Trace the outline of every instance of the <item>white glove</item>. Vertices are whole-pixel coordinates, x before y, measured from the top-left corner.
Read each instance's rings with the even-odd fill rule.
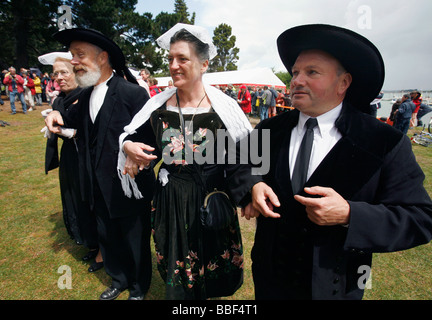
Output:
[[[61,126],[60,130],[62,131],[58,134],[63,136],[70,139],[74,137],[76,133],[76,130],[71,128],[62,128]]]
[[[53,111],[53,109],[48,109],[41,111],[41,113],[44,119],[46,118],[51,111]]]
[[[76,133],[76,130],[71,128],[60,128],[61,132],[59,133],[58,134],[70,139],[74,137]],[[46,138],[50,138],[51,137],[51,133],[48,129],[46,125],[44,128],[42,128],[40,132],[44,133],[44,137]]]
[[[47,126],[46,126],[42,128],[40,132],[43,133],[44,133],[44,137],[49,139],[51,135],[51,133],[48,129]]]
[[[165,186],[168,182],[169,180],[168,175],[169,177],[169,172],[164,168],[162,168],[159,172],[159,181],[161,182],[162,186]]]

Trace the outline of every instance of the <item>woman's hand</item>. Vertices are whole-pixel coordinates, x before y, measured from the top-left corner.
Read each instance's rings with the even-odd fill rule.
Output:
[[[142,170],[150,165],[151,161],[157,159],[157,156],[150,153],[155,150],[154,148],[145,144],[136,142],[127,141],[124,145],[124,150],[127,155],[126,163],[123,170],[123,174],[129,174],[133,178]]]

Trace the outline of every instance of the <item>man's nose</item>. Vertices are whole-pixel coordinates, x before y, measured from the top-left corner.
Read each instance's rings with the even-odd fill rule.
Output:
[[[70,61],[72,65],[78,65],[79,63],[79,62],[74,56],[71,61]]]
[[[305,83],[305,78],[303,74],[301,73],[297,73],[291,80],[291,85],[295,87],[296,86],[303,86]]]

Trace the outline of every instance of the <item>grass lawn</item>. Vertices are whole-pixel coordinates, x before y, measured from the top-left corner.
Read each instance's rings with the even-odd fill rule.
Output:
[[[87,252],[86,248],[75,244],[69,237],[63,223],[57,168],[46,175],[44,171],[45,139],[40,131],[44,124],[40,111],[49,107],[45,105],[25,115],[21,112],[21,105],[17,103],[18,114],[10,115],[9,101],[5,101],[5,105],[0,107],[0,120],[7,121],[11,126],[0,127],[0,143],[1,147],[0,166],[0,300],[97,300],[100,293],[110,284],[110,280],[102,269],[92,274],[87,271],[89,264],[81,261],[81,257]],[[429,244],[406,251],[375,255],[372,274],[372,288],[365,291],[365,300],[432,300],[432,248]],[[240,219],[245,250],[245,277],[243,286],[233,296],[225,299],[246,300],[255,299],[251,272],[250,253],[253,244],[255,221]],[[432,190],[432,149],[414,145],[414,152],[426,175],[425,185],[430,194]],[[154,266],[152,284],[146,300],[164,300],[164,285],[156,269],[155,255],[153,255]],[[58,269],[66,265],[72,273],[72,289],[60,289],[57,282],[64,273]],[[118,299],[127,299],[128,293],[124,292]]]

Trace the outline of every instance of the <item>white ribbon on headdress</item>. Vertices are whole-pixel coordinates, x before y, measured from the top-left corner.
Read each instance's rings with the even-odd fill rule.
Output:
[[[62,58],[70,60],[72,60],[72,54],[69,52],[52,52],[39,56],[38,58],[39,62],[45,65],[53,65],[57,58]]]
[[[212,38],[206,29],[202,27],[198,26],[180,23],[178,23],[165,33],[159,37],[156,41],[161,48],[168,50],[170,49],[170,42],[175,33],[182,29],[186,30],[192,34],[197,38],[204,43],[209,45],[209,60],[213,59],[217,54],[217,50],[212,41]]]
[[[123,150],[123,143],[126,137],[135,133],[137,129],[143,125],[150,117],[153,112],[164,104],[168,99],[174,95],[177,89],[175,87],[166,90],[150,99],[134,117],[129,125],[124,128],[124,133],[121,134],[119,140],[120,151],[119,152],[117,170],[125,195],[131,199],[132,193],[136,199],[141,199],[143,197],[135,181],[128,174],[124,175],[122,172],[124,168],[127,156]],[[219,90],[205,83],[204,88],[214,110],[219,116],[227,129],[229,134],[234,141],[237,142],[248,135],[252,131],[252,127],[250,123],[236,101]]]

